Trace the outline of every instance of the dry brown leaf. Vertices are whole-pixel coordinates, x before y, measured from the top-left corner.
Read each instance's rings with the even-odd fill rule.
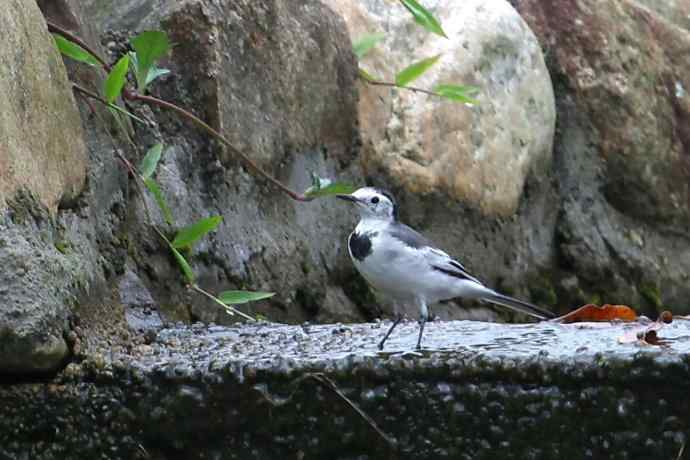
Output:
[[[551,321],[563,323],[588,322],[615,321],[613,320],[624,321],[633,321],[637,319],[637,313],[631,308],[624,305],[613,305],[607,304],[602,306],[598,306],[593,304],[587,304],[567,314],[557,318]]]

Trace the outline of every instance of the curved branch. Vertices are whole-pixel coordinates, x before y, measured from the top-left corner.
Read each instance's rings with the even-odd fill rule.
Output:
[[[303,194],[294,191],[284,184],[266,172],[245,154],[235,147],[221,134],[202,120],[190,112],[174,104],[155,97],[129,92],[122,93],[127,99],[136,100],[161,107],[175,112],[221,141],[229,149],[232,154],[238,157],[257,175],[263,178],[295,200],[304,202],[312,200]]]
[[[150,96],[143,95],[129,91],[124,91],[123,96],[129,100],[136,100],[168,109],[177,113],[198,127],[206,131],[220,141],[229,148],[232,154],[238,157],[257,175],[263,178],[286,194],[294,200],[304,202],[313,200],[303,194],[296,192],[260,168],[257,164],[242,152],[235,147],[217,131],[209,125],[188,111],[172,103]],[[104,104],[109,105],[107,101],[100,96],[78,85],[73,83],[73,89]]]

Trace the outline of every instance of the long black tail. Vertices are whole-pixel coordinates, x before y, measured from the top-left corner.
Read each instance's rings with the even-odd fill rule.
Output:
[[[482,298],[484,300],[533,317],[543,320],[555,317],[555,314],[530,303],[523,301],[504,295],[495,292]]]

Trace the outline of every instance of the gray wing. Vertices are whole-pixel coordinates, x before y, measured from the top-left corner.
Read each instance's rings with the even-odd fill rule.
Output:
[[[429,248],[428,257],[432,268],[451,276],[462,279],[466,279],[477,283],[483,286],[483,283],[469,273],[462,264],[453,259],[445,252],[435,248]]]
[[[428,239],[407,225],[397,222],[393,222],[388,230],[392,236],[411,248],[422,250],[426,249],[426,255],[432,268],[451,276],[476,282],[481,285],[484,285],[480,281],[469,273],[462,264],[453,259],[446,253],[438,248]]]
[[[391,236],[397,239],[409,247],[416,249],[427,247],[433,248],[434,244],[422,235],[407,225],[397,222],[392,222],[388,229]]]

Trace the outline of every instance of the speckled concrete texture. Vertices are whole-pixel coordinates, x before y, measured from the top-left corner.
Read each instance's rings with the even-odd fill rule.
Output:
[[[197,326],[161,330],[152,342],[136,346],[127,355],[102,349],[71,365],[50,383],[27,383],[0,387],[0,458],[63,459],[79,458],[174,459],[314,458],[363,459],[388,458],[532,459],[590,458],[625,459],[675,458],[686,441],[689,429],[687,388],[690,381],[690,321],[678,319],[659,330],[664,346],[619,342],[647,325],[642,323],[561,325],[551,323],[510,325],[463,321],[429,323],[425,335],[425,350],[411,353],[416,337],[416,323],[408,322],[395,331],[386,350],[379,352],[376,345],[388,324],[286,326],[267,323],[241,327]],[[385,440],[342,396],[358,406],[395,443]]]

